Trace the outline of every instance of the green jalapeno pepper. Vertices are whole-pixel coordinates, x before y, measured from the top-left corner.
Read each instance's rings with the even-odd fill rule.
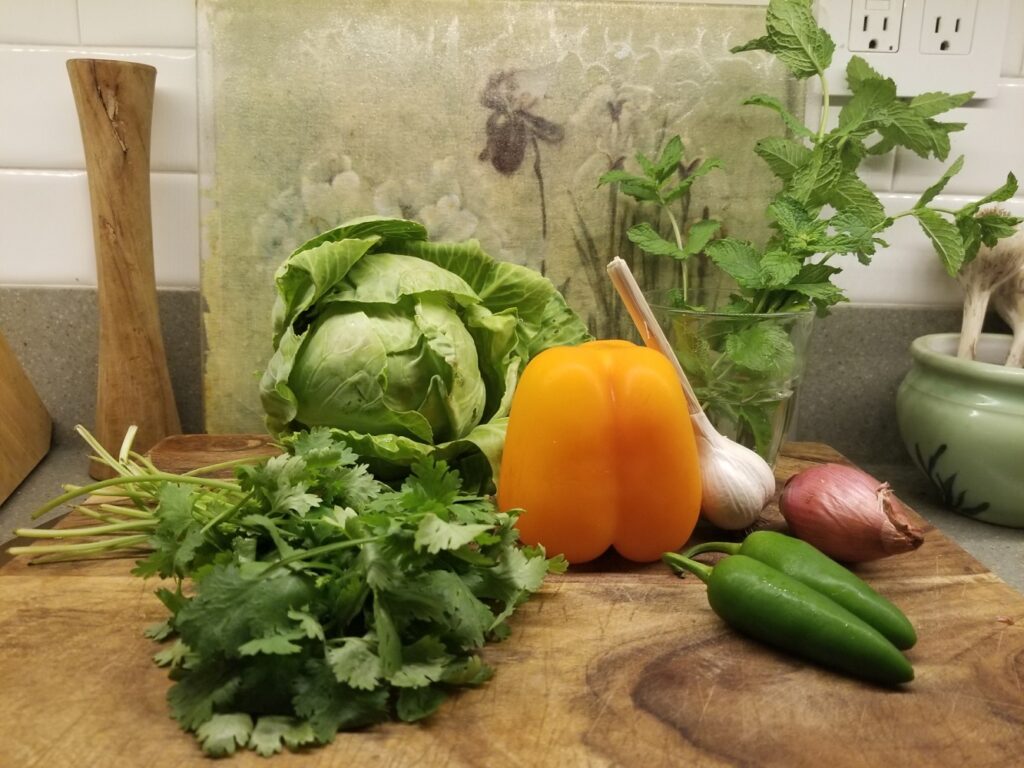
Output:
[[[717,551],[748,556],[782,572],[827,596],[876,629],[899,649],[908,649],[916,643],[917,637],[913,625],[899,609],[850,571],[805,541],[773,531],[758,531],[748,535],[742,543],[711,542],[695,546],[683,553],[687,558],[703,552]]]
[[[909,682],[914,676],[913,668],[900,651],[878,631],[824,594],[764,563],[744,555],[732,555],[722,560],[713,568],[676,553],[664,553],[663,560],[676,570],[693,572],[707,584],[708,601],[715,613],[733,627],[752,637],[816,663],[871,681],[887,685]]]

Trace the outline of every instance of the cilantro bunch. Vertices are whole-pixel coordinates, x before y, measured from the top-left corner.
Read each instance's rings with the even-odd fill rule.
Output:
[[[132,571],[137,575],[170,578],[173,583],[156,591],[170,615],[146,634],[168,645],[154,657],[176,682],[167,693],[172,715],[214,757],[248,747],[264,755],[331,741],[336,732],[392,719],[416,721],[433,713],[453,689],[484,683],[492,673],[478,654],[483,644],[508,635],[507,620],[553,570],[564,570],[563,559],[546,560],[542,549],[519,547],[514,514],[498,513],[491,498],[463,494],[460,476],[441,461],[421,459],[398,489],[377,481],[330,429],[318,428],[285,438],[281,455],[250,462],[235,462],[233,481],[207,476],[223,464],[180,475],[160,472],[143,457],[126,450],[115,460],[81,429],[95,450],[120,476],[69,492],[49,506],[117,484],[135,503],[130,507],[104,505],[90,514],[103,518],[99,526],[60,531],[69,540],[84,531],[109,537],[94,543],[26,547],[11,552],[66,557],[141,545],[151,550]]]

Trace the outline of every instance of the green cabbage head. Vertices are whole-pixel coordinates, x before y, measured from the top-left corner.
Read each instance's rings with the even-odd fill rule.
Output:
[[[547,279],[529,268],[493,260],[476,242],[430,243],[423,225],[410,221],[369,217],[355,220],[321,234],[294,251],[275,273],[277,296],[273,314],[274,352],[261,381],[261,398],[270,431],[277,435],[318,426],[331,427],[379,472],[395,474],[430,453],[459,467],[467,486],[489,487],[497,473],[512,394],[526,362],[548,346],[580,343],[590,338],[585,326]]]

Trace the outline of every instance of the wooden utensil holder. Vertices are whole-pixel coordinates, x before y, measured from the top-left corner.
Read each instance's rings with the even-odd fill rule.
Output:
[[[99,324],[99,359],[94,435],[107,450],[116,453],[130,424],[139,426],[134,449],[143,452],[164,437],[182,431],[169,376],[158,311],[153,256],[150,192],[150,142],[156,69],[149,65],[117,60],[70,59],[67,65],[82,134],[90,193],[97,272]],[[90,476],[99,479],[112,475],[105,466],[95,461],[90,464]]]

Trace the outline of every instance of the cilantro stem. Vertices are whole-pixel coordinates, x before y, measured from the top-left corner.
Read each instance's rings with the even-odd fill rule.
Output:
[[[26,529],[22,528],[14,530],[16,535],[32,538],[47,538],[54,539],[71,538],[85,536],[101,535],[128,530],[136,530],[155,527],[160,522],[154,518],[153,520],[137,520],[74,528],[58,529]]]
[[[237,503],[219,513],[208,521],[201,530],[201,533],[205,534],[214,526],[224,521],[235,514],[248,500],[252,498],[254,491],[250,491],[241,499]]]
[[[71,544],[45,545],[37,545],[22,547],[12,547],[7,550],[11,555],[23,555],[72,554],[87,554],[122,548],[126,548],[139,544],[147,543],[150,538],[148,534],[140,534],[136,535],[125,536],[94,542],[86,542]]]
[[[343,549],[383,540],[384,536],[374,536],[355,539],[351,539],[320,546],[305,550],[301,550],[274,562],[263,574],[263,576],[275,569],[294,562],[303,560]]]
[[[183,473],[183,476],[201,476],[211,474],[211,473],[239,466],[262,462],[268,457],[264,456],[251,456],[232,460],[197,468]]]
[[[235,491],[241,491],[240,487],[236,484],[209,478],[201,478],[164,473],[150,473],[152,474],[116,477],[102,480],[87,486],[77,486],[48,502],[31,515],[34,519],[80,496],[94,493],[95,491],[125,484],[165,482],[192,484]]]

